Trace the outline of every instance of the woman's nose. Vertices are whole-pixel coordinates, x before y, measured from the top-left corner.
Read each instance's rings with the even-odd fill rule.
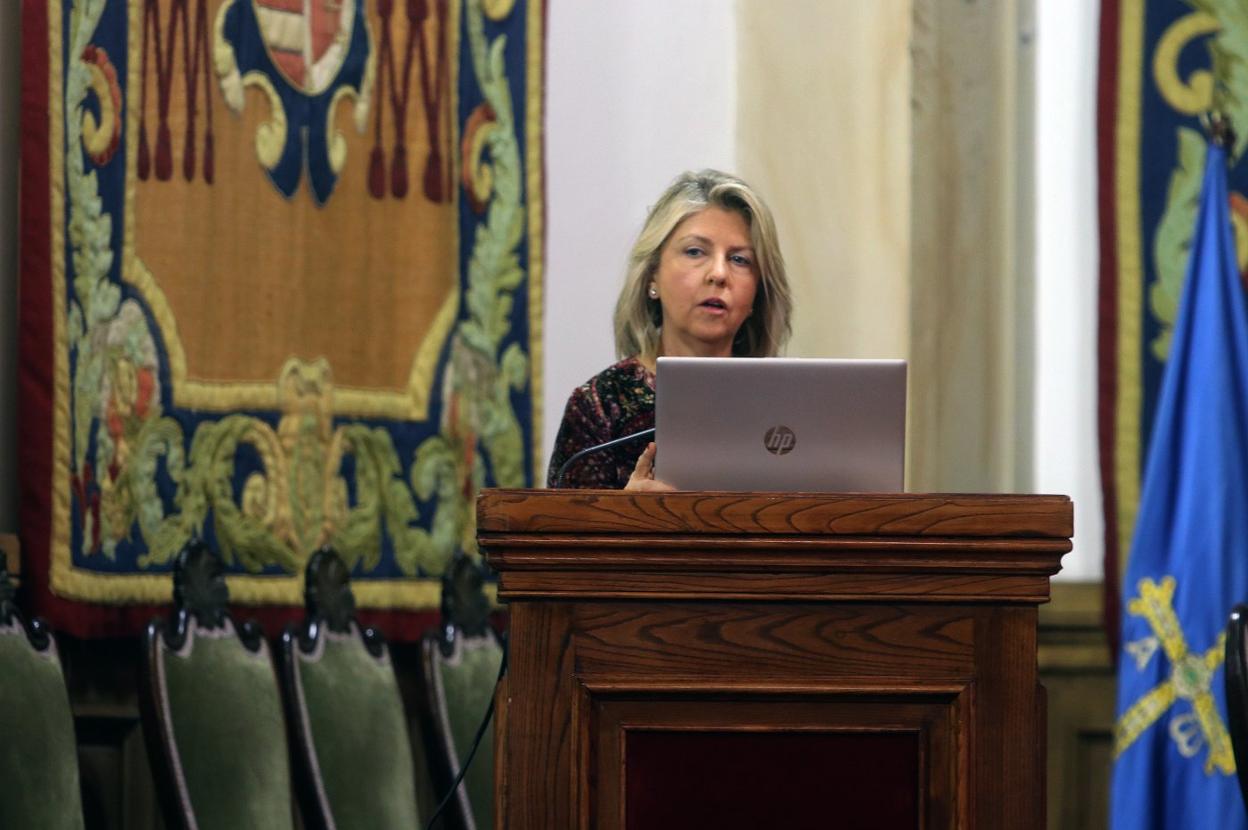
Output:
[[[707,282],[713,284],[722,284],[726,282],[727,266],[726,258],[721,257],[712,257],[710,261],[710,266],[707,271]]]

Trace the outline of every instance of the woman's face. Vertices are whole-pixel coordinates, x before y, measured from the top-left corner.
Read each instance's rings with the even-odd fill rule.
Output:
[[[661,250],[660,260],[651,288],[656,291],[662,308],[661,354],[671,356],[731,356],[734,336],[751,312],[760,277],[747,222],[741,214],[717,207],[709,207],[685,218],[672,232]]]

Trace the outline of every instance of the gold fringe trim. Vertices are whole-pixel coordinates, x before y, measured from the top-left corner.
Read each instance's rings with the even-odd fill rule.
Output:
[[[1142,396],[1141,340],[1142,282],[1143,277],[1139,195],[1139,173],[1141,116],[1141,83],[1144,28],[1144,11],[1141,0],[1123,0],[1120,16],[1118,83],[1115,134],[1116,155],[1115,188],[1117,243],[1117,391],[1115,423],[1114,471],[1116,485],[1120,581],[1125,575],[1140,493],[1140,435]]]

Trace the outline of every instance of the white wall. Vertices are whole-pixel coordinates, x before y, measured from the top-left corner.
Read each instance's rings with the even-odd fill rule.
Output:
[[[1036,492],[1069,494],[1075,502],[1075,550],[1064,559],[1060,578],[1097,579],[1102,575],[1103,533],[1096,433],[1096,332],[1098,260],[1096,193],[1096,88],[1098,7],[1084,0],[1045,0],[1037,3],[1036,216],[1036,409],[1034,459]]]
[[[736,5],[724,0],[646,0],[604,2],[555,2],[548,17],[546,148],[547,251],[545,291],[543,452],[548,456],[570,391],[615,360],[610,316],[624,275],[626,257],[648,208],[671,180],[683,170],[710,167],[733,170],[735,159],[736,77]]]

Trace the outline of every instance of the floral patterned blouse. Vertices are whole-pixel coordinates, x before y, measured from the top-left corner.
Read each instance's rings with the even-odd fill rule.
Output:
[[[642,438],[587,455],[572,464],[558,486],[555,480],[562,465],[577,451],[655,426],[655,375],[633,356],[606,369],[573,391],[569,399],[555,442],[548,470],[547,486],[570,488],[622,489],[626,485],[640,455],[648,442]]]

